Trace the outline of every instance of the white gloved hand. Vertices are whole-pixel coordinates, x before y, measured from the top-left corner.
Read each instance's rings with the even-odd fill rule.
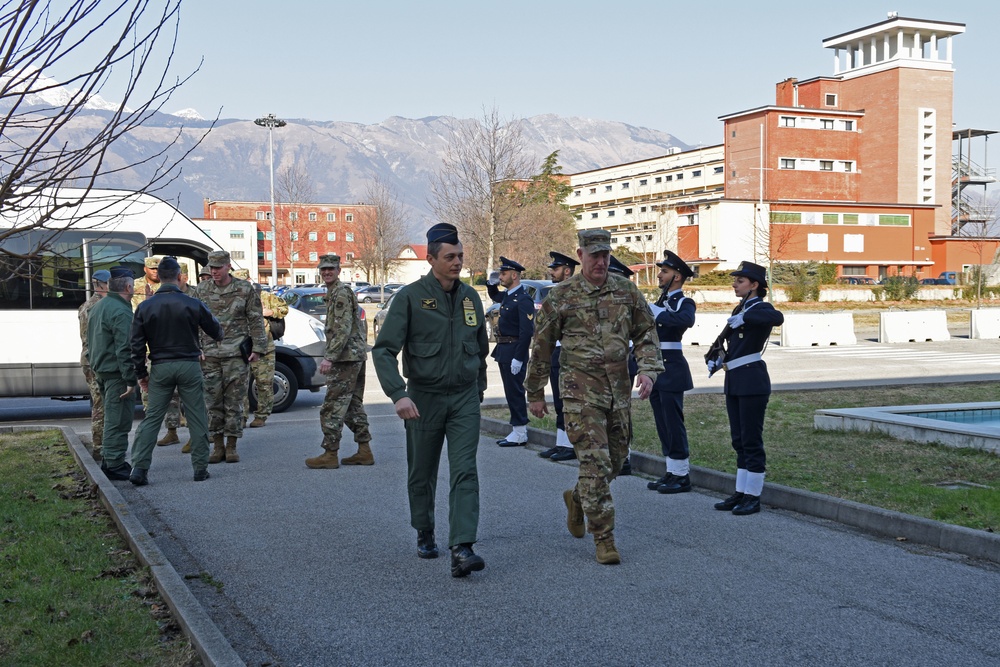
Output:
[[[736,329],[744,325],[744,314],[745,313],[741,312],[728,318],[727,323],[731,329]]]
[[[653,316],[654,320],[662,313],[665,312],[665,308],[657,306],[654,304],[650,303],[649,308]]]
[[[511,363],[511,370],[512,374],[517,375],[523,367],[523,362],[515,359]]]
[[[707,366],[710,374],[712,374],[718,370],[722,367],[722,362],[717,359],[712,359],[707,362]]]

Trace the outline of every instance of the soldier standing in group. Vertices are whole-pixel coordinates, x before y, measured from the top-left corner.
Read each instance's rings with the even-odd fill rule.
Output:
[[[162,285],[153,296],[143,301],[135,312],[131,332],[131,355],[140,386],[144,385],[150,397],[146,415],[136,432],[132,448],[130,481],[138,487],[148,484],[147,472],[151,464],[155,438],[172,398],[179,392],[187,408],[191,426],[192,460],[195,481],[208,480],[208,420],[205,407],[203,375],[199,361],[201,356],[199,329],[216,341],[222,341],[224,333],[218,321],[203,302],[183,294],[179,286],[180,266],[174,257],[165,257],[157,268]]]
[[[452,577],[462,577],[485,568],[485,561],[471,549],[477,538],[479,515],[479,485],[476,459],[480,434],[480,407],[487,384],[486,359],[489,352],[481,299],[475,290],[460,280],[465,255],[455,226],[440,222],[427,232],[427,260],[431,267],[429,274],[397,291],[371,353],[382,389],[395,406],[396,414],[405,421],[408,475],[407,480],[411,526],[417,530],[417,555],[421,558],[435,558],[439,555],[435,539],[435,500],[441,449],[446,438],[450,471],[449,516],[449,541]],[[399,373],[397,358],[401,352],[406,382]]]
[[[373,465],[374,459],[370,447],[371,436],[367,417],[363,404],[367,356],[366,337],[359,319],[357,298],[351,287],[339,281],[341,269],[340,257],[334,253],[321,256],[318,266],[319,273],[327,288],[326,303],[327,308],[326,327],[326,350],[319,370],[327,376],[326,394],[320,413],[324,452],[319,456],[306,459],[307,467],[317,469],[337,469],[340,464],[338,457],[343,428],[346,423],[354,435],[358,450],[356,454],[343,460],[344,465]]]
[[[764,484],[766,459],[762,434],[771,385],[766,365],[762,358],[762,352],[767,344],[773,327],[783,324],[783,314],[763,299],[767,293],[766,270],[760,265],[745,261],[732,273],[734,294],[742,300],[727,321],[726,353],[722,364],[715,359],[708,361],[710,375],[720,368],[726,371],[724,390],[730,426],[731,442],[737,456],[736,493],[713,506],[719,511],[730,511],[735,515],[749,515],[760,511],[760,497]]]
[[[104,411],[103,400],[96,378],[88,360],[88,324],[90,310],[107,294],[108,285],[111,275],[108,270],[93,271],[92,278],[93,295],[78,309],[78,315],[82,348],[81,357],[81,366],[87,382],[91,398],[91,415],[92,453],[95,459],[100,458],[102,451]]]
[[[500,256],[499,281],[506,291],[502,293],[493,283],[488,283],[487,290],[492,301],[501,304],[497,325],[497,342],[492,355],[498,364],[510,416],[511,433],[503,439],[497,441],[498,446],[505,447],[524,445],[528,439],[527,433],[528,415],[524,383],[529,350],[534,329],[535,309],[533,299],[521,285],[521,275],[525,269],[520,263]]]
[[[696,310],[695,302],[682,293],[684,282],[695,274],[692,269],[675,253],[665,249],[663,261],[658,262],[658,284],[662,291],[655,304],[649,305],[654,317],[665,371],[657,377],[649,398],[663,455],[666,460],[666,475],[647,484],[647,488],[663,494],[675,494],[691,491],[688,438],[684,422],[683,406],[684,392],[693,389],[693,384],[689,366],[683,355],[681,339],[685,331],[694,325]]]
[[[104,404],[103,457],[101,467],[107,477],[113,480],[128,480],[132,468],[125,460],[128,444],[128,438],[134,416],[136,376],[130,353],[130,332],[133,315],[130,303],[134,287],[133,271],[127,267],[116,267],[110,270],[108,294],[94,305],[89,314],[87,350],[89,364],[95,375]]]
[[[561,342],[556,341],[551,360],[550,377],[550,383],[553,400],[553,407],[556,414],[556,445],[539,453],[540,457],[556,461],[564,461],[576,459],[575,451],[566,434],[562,400],[559,391],[559,382]],[[562,282],[572,276],[575,272],[575,267],[579,265],[578,261],[558,252],[553,251],[549,253],[552,260],[548,267],[551,280],[557,284]]]
[[[284,300],[254,284],[261,301],[268,341],[266,354],[251,365],[251,371],[256,389],[256,399],[257,405],[253,420],[249,424],[249,428],[259,428],[265,426],[266,421],[273,411],[274,401],[274,385],[276,348],[271,329],[271,320],[283,320],[288,312],[288,304]],[[237,277],[249,279],[248,270],[241,270],[236,272]],[[249,418],[249,394],[245,406],[245,415]],[[241,272],[246,273],[245,277]]]
[[[158,267],[160,258],[152,256],[144,258],[144,275],[134,280],[134,293],[132,297],[131,304],[134,312],[138,305],[148,297],[155,293],[159,286]]]
[[[238,463],[237,441],[243,434],[243,402],[248,390],[249,365],[267,351],[267,342],[260,300],[250,282],[234,278],[230,273],[231,261],[228,251],[216,251],[209,254],[208,263],[212,279],[200,283],[194,291],[194,296],[205,303],[223,327],[226,336],[220,343],[202,335],[202,347],[205,357],[203,364],[206,405],[209,417],[209,432],[214,445],[208,463],[218,463],[224,459],[227,463]],[[244,356],[247,346],[251,350]]]
[[[580,273],[552,288],[540,309],[527,380],[529,411],[538,418],[547,414],[543,388],[549,379],[551,357],[556,341],[561,341],[560,393],[563,401],[567,433],[580,461],[578,483],[562,495],[568,511],[567,527],[573,537],[583,538],[586,526],[593,535],[599,564],[618,564],[621,559],[614,542],[614,506],[609,488],[628,452],[631,390],[628,369],[629,341],[633,343],[638,366],[637,386],[639,399],[647,399],[657,375],[664,370],[653,337],[654,322],[644,297],[630,280],[607,273],[610,260],[610,232],[599,229],[581,230],[577,255],[582,264]]]

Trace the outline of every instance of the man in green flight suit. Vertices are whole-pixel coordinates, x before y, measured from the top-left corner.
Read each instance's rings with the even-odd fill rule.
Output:
[[[455,226],[441,222],[427,231],[427,258],[432,270],[419,280],[401,289],[395,296],[371,353],[382,391],[393,401],[397,415],[405,420],[408,470],[408,492],[412,527],[418,531],[417,550],[419,558],[438,557],[434,533],[434,503],[442,443],[447,438],[451,482],[449,500],[449,541],[452,577],[463,577],[486,566],[482,557],[474,553],[471,546],[476,542],[479,516],[479,486],[476,460],[479,440],[480,406],[486,387],[486,358],[489,352],[481,299],[474,289],[459,280],[465,256]],[[404,383],[397,365],[397,357],[402,351]]]

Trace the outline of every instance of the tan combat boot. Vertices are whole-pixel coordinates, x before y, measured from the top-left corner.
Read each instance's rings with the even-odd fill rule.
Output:
[[[165,446],[179,443],[180,442],[179,438],[177,434],[176,428],[168,428],[166,433],[164,437],[160,440],[156,442],[156,446]]]
[[[265,426],[266,418],[256,417],[249,423],[249,428],[259,428]]]
[[[191,440],[189,437],[189,439],[184,445],[181,450],[182,453],[187,454],[191,452]]]
[[[93,438],[92,445],[92,454],[94,459],[98,461],[102,460],[102,434],[98,434],[97,436]]]
[[[358,445],[358,450],[356,454],[342,460],[341,463],[345,465],[374,465],[374,459],[370,447],[369,442],[360,442]]]
[[[237,438],[234,436],[228,436],[226,440],[225,453],[225,459],[227,463],[237,463],[240,459],[237,453],[236,448]]]
[[[307,458],[306,463],[307,467],[314,469],[335,469],[339,468],[338,453],[336,450],[324,450],[324,453],[317,457]]]
[[[572,536],[578,538],[583,538],[585,534],[585,522],[583,509],[580,500],[573,489],[564,492],[563,496],[567,509],[567,528]]]
[[[609,534],[598,541],[595,537],[596,549],[596,558],[599,563],[604,564],[618,564],[622,561],[620,555],[615,545],[613,535]]]
[[[213,437],[213,450],[209,457],[208,462],[211,464],[221,462],[225,457],[225,449],[223,445],[223,434],[218,434]]]

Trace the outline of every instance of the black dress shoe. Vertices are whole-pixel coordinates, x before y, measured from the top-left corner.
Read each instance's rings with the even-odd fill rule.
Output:
[[[452,576],[457,578],[466,576],[472,572],[477,571],[482,571],[485,567],[485,562],[483,558],[473,552],[471,544],[462,544],[451,547],[451,570]]]
[[[621,468],[619,472],[619,476],[627,476],[632,474],[632,467],[630,461],[628,457],[626,457],[622,464]]]
[[[418,557],[425,559],[429,559],[438,558],[439,552],[435,540],[434,530],[424,531],[418,531],[417,548]]]
[[[514,442],[510,441],[505,438],[505,439],[497,441],[497,444],[501,447],[509,447],[524,446],[527,442]]]
[[[539,457],[544,458],[549,458],[558,451],[559,447],[551,447],[551,448],[544,450],[538,454]]]
[[[130,465],[124,462],[114,466],[108,466],[106,461],[102,461],[101,468],[107,478],[111,480],[125,481],[129,480],[132,469]]]
[[[210,476],[208,469],[203,469],[194,472],[193,480],[196,482],[201,481],[207,480]]]
[[[722,511],[732,511],[742,500],[745,495],[741,492],[737,492],[724,500],[714,504],[714,509]]]
[[[647,483],[647,489],[654,491],[658,490],[659,486],[669,481],[672,477],[672,473],[668,473],[657,480],[651,481]]]
[[[690,492],[692,488],[689,475],[677,476],[679,475],[670,475],[670,479],[661,484],[657,490],[662,494],[673,494],[686,492]]]
[[[742,499],[740,501],[732,510],[732,514],[737,515],[747,515],[760,512],[761,509],[759,496],[744,494]]]
[[[143,486],[148,484],[147,471],[143,468],[132,468],[129,478],[129,481],[136,486]]]
[[[575,460],[577,457],[574,448],[560,447],[557,452],[550,456],[550,460],[558,462],[563,461]]]

